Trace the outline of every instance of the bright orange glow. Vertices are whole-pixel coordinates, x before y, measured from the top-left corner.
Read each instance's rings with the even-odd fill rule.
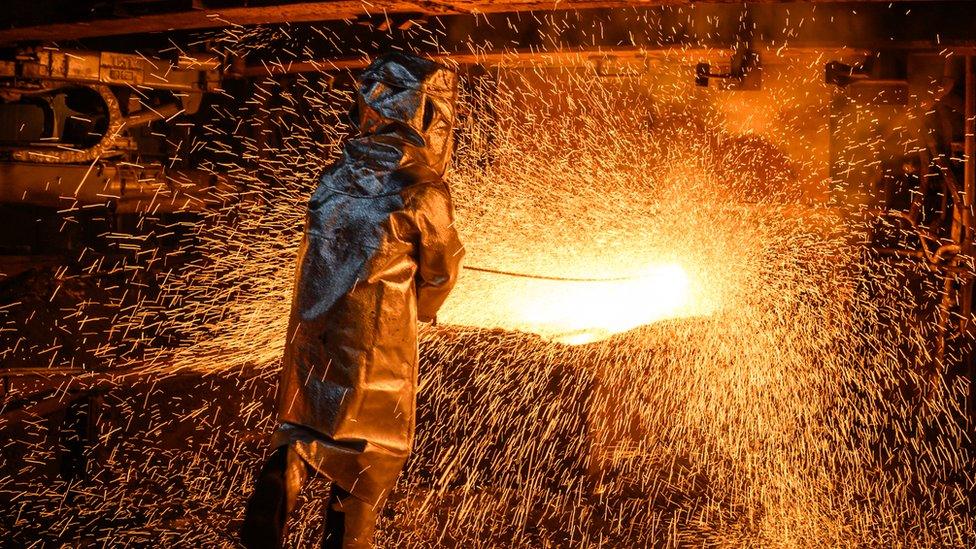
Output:
[[[535,295],[523,302],[518,309],[525,324],[531,327],[545,327],[547,332],[556,331],[555,340],[571,344],[582,344],[591,342],[663,319],[681,316],[689,304],[690,290],[688,276],[680,265],[668,264],[649,267],[644,275],[631,280],[602,283],[567,283],[573,286],[563,291],[556,291],[541,295]]]
[[[458,289],[440,316],[441,322],[487,328],[500,328],[533,333],[548,339],[572,345],[586,344],[662,320],[704,314],[706,308],[694,290],[692,280],[680,264],[671,262],[650,265],[637,275],[620,280],[596,281],[564,281],[517,278],[466,271]]]

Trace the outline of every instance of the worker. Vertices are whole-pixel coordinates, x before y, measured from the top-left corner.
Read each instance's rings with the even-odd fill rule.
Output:
[[[452,153],[457,74],[440,63],[403,53],[391,53],[374,60],[360,76],[353,118],[355,135],[345,143],[340,159],[325,171],[308,205],[306,228],[299,254],[295,288],[278,393],[279,426],[272,439],[273,454],[261,470],[246,510],[240,539],[246,547],[280,547],[286,535],[287,518],[308,475],[320,475],[331,482],[322,547],[348,548],[371,547],[376,519],[409,454],[414,436],[418,359],[417,322],[432,322],[456,281],[464,251],[455,229],[449,188],[443,177]]]

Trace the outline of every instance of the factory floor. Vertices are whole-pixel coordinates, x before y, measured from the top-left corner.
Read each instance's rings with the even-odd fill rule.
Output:
[[[708,423],[687,414],[688,400],[671,381],[680,374],[666,358],[701,336],[694,319],[646,329],[643,356],[620,340],[572,348],[518,333],[439,327],[421,339],[421,381],[415,450],[382,515],[377,547],[569,547],[782,546],[784,539],[796,546],[838,545],[876,535],[890,540],[897,530],[860,532],[851,517],[887,512],[886,503],[861,500],[862,508],[823,509],[808,494],[824,494],[842,503],[860,488],[851,484],[815,482],[825,470],[819,462],[802,469],[807,452],[800,446],[782,445],[751,425]],[[232,547],[254,475],[267,452],[266,436],[272,431],[276,371],[269,369],[163,376],[101,390],[68,407],[5,429],[0,454],[0,547]],[[327,487],[320,481],[309,486],[293,519],[289,546],[313,547],[321,528],[320,503]],[[965,545],[966,516],[947,513],[960,530],[946,534],[944,546]],[[732,450],[741,449],[769,462],[738,462]],[[662,423],[650,430],[641,413]],[[625,371],[629,360],[645,371]],[[688,385],[689,394],[702,391],[701,385]],[[656,360],[670,367],[651,371]],[[786,432],[783,441],[801,440]]]
[[[133,547],[150,545],[172,547],[232,546],[252,479],[267,452],[266,437],[273,428],[275,372],[269,369],[190,376],[160,376],[97,391],[67,407],[10,429],[0,453],[0,530],[10,533],[2,544],[12,546]],[[417,448],[384,512],[379,543],[384,547],[559,546],[600,533],[585,531],[599,521],[598,502],[604,499],[587,469],[587,409],[567,394],[588,391],[592,381],[568,364],[520,377],[502,370],[530,348],[550,346],[536,337],[509,334],[455,333],[443,328],[440,335],[456,339],[480,360],[447,354],[429,339],[422,346],[422,389],[419,399]],[[293,523],[291,542],[304,547],[320,534],[319,505],[326,485],[311,483]],[[488,421],[478,407],[492,401],[495,417]],[[533,438],[538,455],[525,455],[526,441]],[[530,417],[532,426],[518,426]]]

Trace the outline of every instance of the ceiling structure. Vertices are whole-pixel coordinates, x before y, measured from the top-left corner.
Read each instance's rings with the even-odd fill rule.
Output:
[[[740,6],[744,3],[731,0],[403,0],[327,0],[323,1],[261,0],[59,0],[41,3],[31,0],[7,0],[5,9],[8,20],[0,25],[0,45],[28,41],[53,41],[230,26],[344,20],[360,18],[384,18],[396,14],[420,18],[424,17],[460,15],[474,16],[502,13],[596,9],[647,8],[658,6],[691,6],[712,4]],[[761,0],[750,4],[774,5],[807,4],[845,4],[833,0],[793,3],[776,0]],[[893,4],[889,0],[871,0],[862,3],[886,5]]]

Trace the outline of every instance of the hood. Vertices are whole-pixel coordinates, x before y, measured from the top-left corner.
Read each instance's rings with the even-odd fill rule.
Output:
[[[439,177],[443,175],[449,163],[453,147],[453,132],[457,94],[457,73],[438,62],[399,52],[379,56],[364,70],[359,79],[356,110],[352,121],[357,125],[358,141],[374,147],[378,145],[390,152],[394,149],[403,153],[395,170],[411,172],[432,172]]]

